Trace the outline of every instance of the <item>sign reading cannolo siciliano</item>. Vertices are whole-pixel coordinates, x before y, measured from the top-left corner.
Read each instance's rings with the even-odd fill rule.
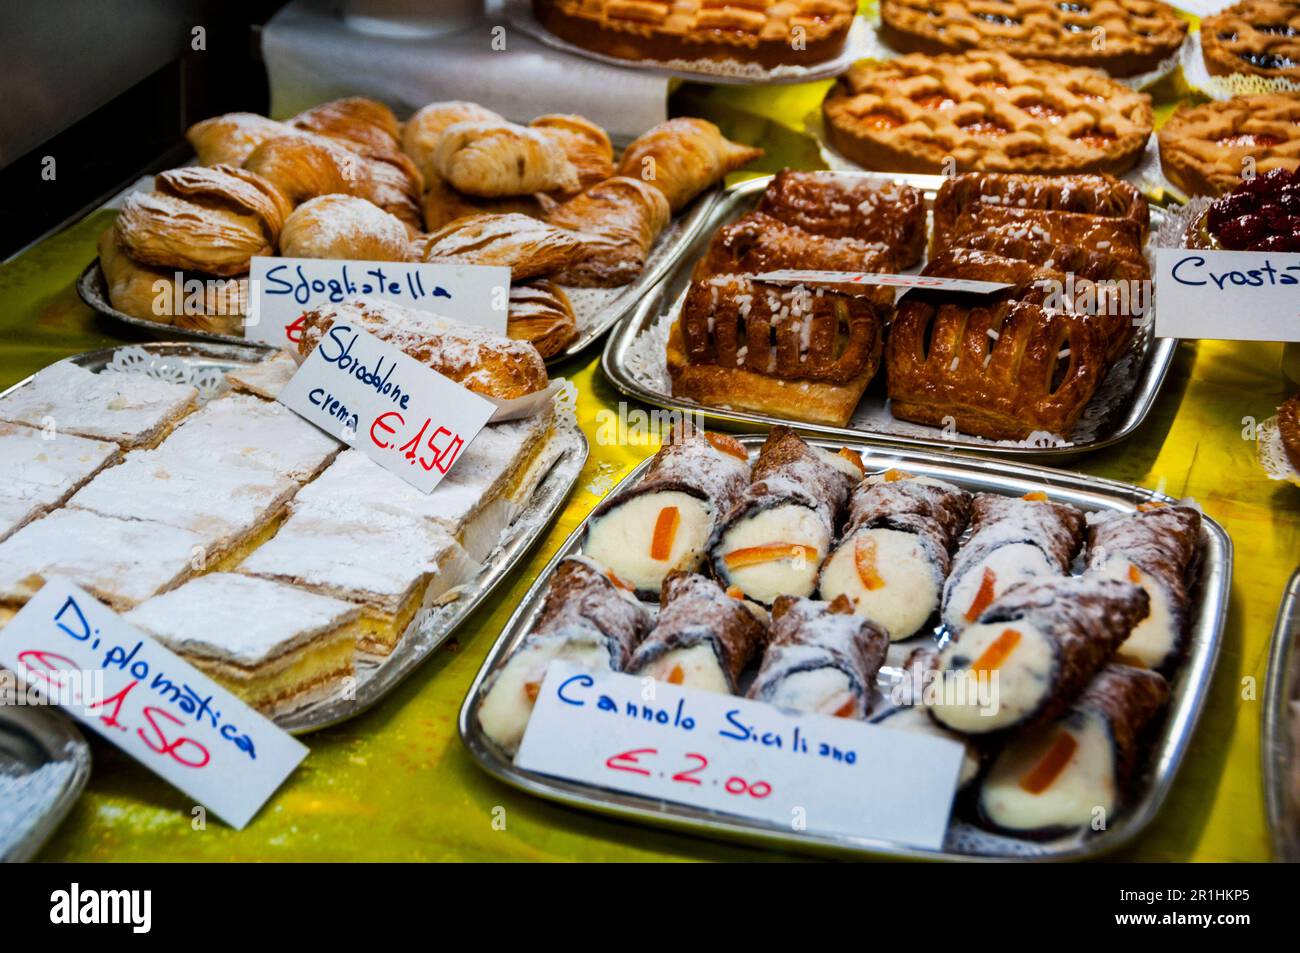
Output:
[[[557,661],[549,666],[514,763],[516,767],[589,785],[747,818],[791,831],[873,838],[935,850],[943,845],[963,755],[963,746],[952,740],[816,714],[792,712],[759,702],[616,673],[588,671],[571,662]]]

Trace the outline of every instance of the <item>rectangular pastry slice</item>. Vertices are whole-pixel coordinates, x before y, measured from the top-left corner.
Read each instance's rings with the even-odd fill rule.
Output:
[[[1109,175],[1082,175],[1048,176],[969,172],[945,178],[936,195],[933,208],[935,237],[948,234],[956,220],[969,209],[985,205],[1077,213],[1106,217],[1129,219],[1137,224],[1143,238],[1149,225],[1149,204],[1134,185]]]
[[[62,503],[81,485],[104,467],[117,462],[120,452],[117,444],[58,433],[48,437],[44,431],[18,424],[0,424],[0,541],[26,523]]]
[[[113,518],[78,509],[64,508],[32,521],[0,544],[0,624],[6,620],[42,587],[48,575],[59,575],[71,580],[114,609],[121,612],[191,576],[202,554],[205,540],[191,531],[151,521]]]
[[[337,693],[343,679],[353,675],[360,609],[353,604],[268,580],[239,574],[213,573],[192,580],[171,591],[147,600],[124,616],[126,621],[151,635],[254,708],[267,714],[285,713]]]
[[[299,365],[287,351],[279,351],[254,365],[232,369],[226,373],[226,381],[234,390],[273,401],[297,370]]]
[[[155,446],[183,416],[196,408],[197,391],[191,386],[162,381],[139,374],[103,372],[93,373],[67,361],[61,361],[40,371],[31,383],[0,399],[0,421],[25,424],[38,428],[50,426],[58,431],[84,437],[115,442],[128,449]]]
[[[1143,249],[1145,238],[1144,229],[1132,219],[985,204],[969,208],[954,219],[950,227],[941,233],[936,229],[932,251],[934,256],[959,243],[964,235],[987,233],[1001,237],[1025,238],[1057,245],[1073,245],[1093,251],[1104,252],[1141,265],[1145,264]]]

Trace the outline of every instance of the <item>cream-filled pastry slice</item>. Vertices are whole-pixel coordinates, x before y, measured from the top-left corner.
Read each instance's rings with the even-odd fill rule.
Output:
[[[270,401],[276,400],[280,392],[297,371],[299,366],[289,352],[281,350],[255,364],[230,370],[225,375],[227,383],[236,391],[249,394]]]
[[[78,437],[70,434],[50,433],[23,425],[0,423],[0,541],[27,522],[60,505],[79,487],[106,466],[116,463],[121,453],[116,443]]]
[[[908,638],[917,633],[939,608],[944,579],[943,568],[933,552],[917,534],[882,527],[859,530],[840,544],[822,566],[819,585],[820,595],[830,601],[843,594],[852,605],[854,612],[880,625],[894,641]]]
[[[1023,583],[1060,573],[1056,565],[1036,544],[1020,542],[1006,544],[995,549],[976,565],[969,568],[958,577],[949,578],[944,599],[944,622],[952,630],[957,631],[972,623],[994,602],[1008,591]]]

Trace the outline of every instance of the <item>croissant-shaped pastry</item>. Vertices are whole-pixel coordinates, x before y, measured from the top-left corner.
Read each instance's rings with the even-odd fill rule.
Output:
[[[452,188],[434,173],[433,177],[426,178],[424,193],[421,200],[421,208],[426,228],[432,232],[462,217],[484,213],[495,214],[516,213],[543,220],[547,214],[537,196],[531,195],[487,199],[468,196]]]
[[[403,222],[364,199],[343,195],[326,195],[309,200],[293,211],[286,219],[280,241],[280,254],[286,257],[342,259],[380,261],[407,261],[411,258],[412,249],[407,228]]]
[[[431,160],[443,132],[449,127],[460,122],[480,122],[503,124],[507,121],[495,112],[475,103],[462,101],[432,102],[416,112],[403,127],[401,145],[403,150],[415,163],[426,181],[426,187],[437,176]],[[436,227],[429,222],[427,227]]]
[[[517,214],[480,214],[459,219],[426,237],[422,258],[428,262],[458,262],[467,264],[509,266],[513,282],[554,274],[574,262],[583,244],[579,236],[541,221]]]
[[[561,288],[548,279],[540,279],[529,283],[513,285],[510,290],[507,323],[507,334],[511,339],[527,341],[535,346],[543,358],[549,358],[559,353],[579,335],[576,320],[571,303]]]
[[[672,211],[677,212],[698,194],[721,181],[726,174],[762,156],[764,150],[733,142],[725,138],[716,125],[703,119],[677,118],[658,124],[634,140],[624,153],[618,170],[620,175],[641,179],[658,187],[669,200]]]
[[[584,287],[611,287],[630,283],[641,273],[652,245],[671,219],[668,201],[662,192],[647,183],[628,177],[614,177],[589,188],[572,199],[554,208],[548,216],[550,223],[582,234],[583,241],[576,260],[556,276],[564,284]]]
[[[604,130],[582,116],[566,114],[549,114],[535,118],[530,125],[556,141],[577,171],[579,188],[585,188],[610,178],[614,175],[612,144]]]
[[[380,102],[360,97],[350,97],[321,104],[295,116],[289,122],[293,127],[349,143],[362,154],[371,157],[396,151],[400,145],[400,124],[390,108]]]
[[[289,206],[270,183],[245,170],[220,165],[211,167],[192,166],[163,173],[156,177],[157,192],[128,195],[115,225],[116,237],[122,247],[136,262],[225,276],[247,273],[251,256],[273,254]]]
[[[243,164],[243,168],[258,174],[270,181],[293,206],[320,195],[340,193],[356,195],[371,187],[369,164],[354,152],[327,138],[303,132],[293,133],[266,140],[253,150]]]
[[[412,160],[401,152],[394,151],[384,156],[367,160],[368,173],[356,194],[365,199],[404,222],[414,232],[419,231],[422,223],[421,210],[422,177]]]
[[[101,234],[98,245],[100,264],[107,284],[109,299],[114,308],[130,316],[159,323],[190,327],[209,316],[219,333],[240,334],[247,304],[247,278],[206,279],[186,285],[186,276],[174,270],[140,264],[124,253],[116,238],[114,228],[108,228]]]
[[[254,149],[265,141],[294,131],[289,125],[252,113],[236,112],[213,117],[194,124],[186,131],[186,138],[195,150],[200,164],[208,166],[217,164],[242,165]]]
[[[432,156],[433,170],[453,187],[467,194],[484,197],[524,195],[536,192],[555,192],[570,193],[578,190],[578,172],[556,140],[538,130],[507,123],[465,122],[452,125],[444,131]]]

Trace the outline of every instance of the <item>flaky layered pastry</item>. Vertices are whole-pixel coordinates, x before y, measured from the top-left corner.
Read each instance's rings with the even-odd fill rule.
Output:
[[[505,266],[510,268],[512,281],[523,281],[536,277],[556,274],[576,261],[583,251],[583,237],[562,228],[517,213],[497,214],[484,213],[459,218],[424,238],[422,258],[428,262],[458,262],[467,264]]]
[[[280,253],[286,257],[379,261],[408,261],[412,256],[412,246],[406,226],[398,219],[367,200],[347,195],[334,194],[322,196],[306,201],[292,212],[285,221],[280,243]]]
[[[762,156],[764,150],[729,141],[711,121],[695,118],[675,118],[659,124],[636,138],[625,151],[618,167],[619,175],[640,179],[654,185],[668,198],[672,212],[677,213],[692,199],[723,179],[725,175]]]
[[[579,336],[572,305],[561,287],[548,279],[537,279],[526,283],[511,285],[506,330],[510,338],[531,343],[544,358],[550,358],[561,352]]]
[[[548,222],[579,235],[579,247],[574,260],[559,272],[556,279],[565,284],[582,287],[613,287],[629,283],[640,276],[655,240],[671,220],[668,201],[658,189],[638,179],[619,175],[596,184],[550,211]]]

